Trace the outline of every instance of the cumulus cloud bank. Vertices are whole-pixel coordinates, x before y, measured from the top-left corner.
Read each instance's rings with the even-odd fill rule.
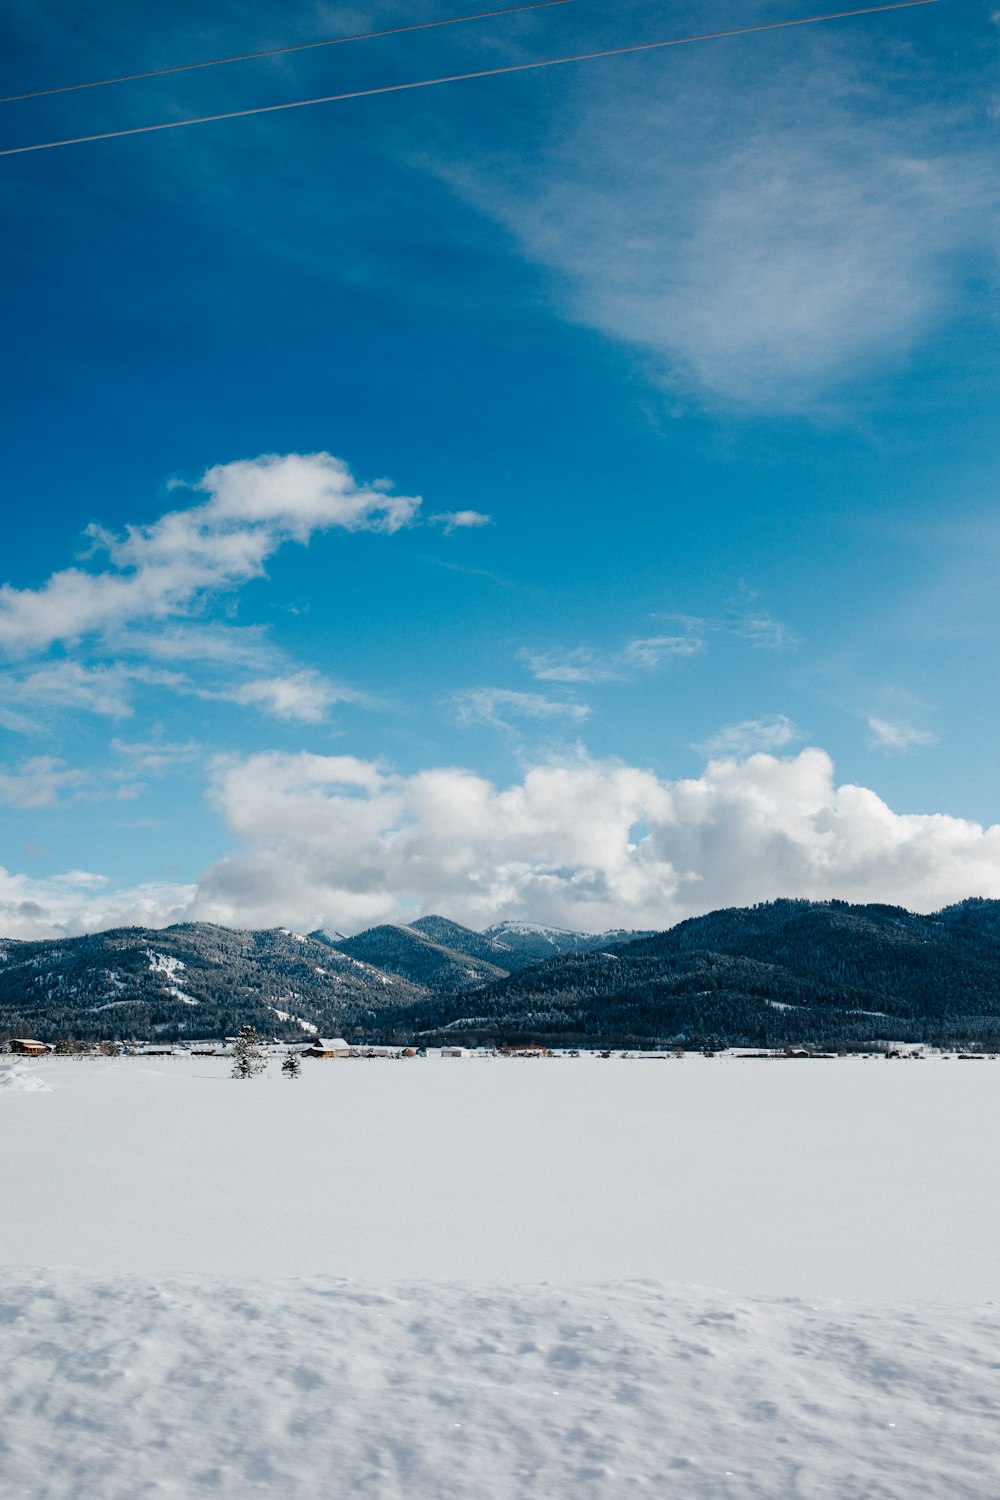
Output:
[[[199,916],[255,924],[287,919],[306,926],[328,921],[352,928],[408,912],[442,910],[474,925],[505,917],[539,920],[596,930],[615,925],[661,926],[715,907],[792,895],[890,901],[926,910],[971,894],[1000,896],[1000,830],[941,815],[898,815],[868,788],[836,784],[831,759],[820,749],[808,749],[789,759],[764,754],[714,761],[699,778],[669,782],[644,769],[594,761],[536,767],[506,790],[467,770],[445,767],[403,777],[354,757],[267,753],[216,764],[212,796],[245,850],[214,866],[201,881],[194,909]]]
[[[116,893],[104,877],[87,871],[73,871],[41,880],[0,868],[0,935],[24,939],[56,938],[120,926],[163,926],[182,920],[195,895],[195,887],[149,884]]]
[[[889,901],[925,912],[974,894],[1000,899],[1000,824],[988,828],[945,814],[897,814],[869,788],[837,784],[828,754],[811,747],[787,758],[763,753],[712,761],[698,778],[669,781],[641,768],[587,760],[539,766],[505,789],[461,767],[434,768],[406,776],[357,757],[272,751],[215,761],[210,796],[242,847],[207,870],[197,887],[156,887],[113,893],[96,876],[69,876],[63,884],[6,875],[0,885],[0,931],[13,936],[84,930],[126,921],[154,924],[193,918],[250,927],[284,923],[302,930],[322,924],[349,930],[438,910],[477,927],[502,918],[536,920],[589,930],[620,926],[662,927],[717,907],[791,896]]]

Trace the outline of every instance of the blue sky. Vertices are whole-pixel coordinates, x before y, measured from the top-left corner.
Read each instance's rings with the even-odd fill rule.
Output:
[[[476,925],[510,916],[587,927],[664,924],[715,905],[793,895],[895,900],[927,909],[970,894],[1000,895],[995,678],[998,423],[997,25],[988,7],[944,4],[368,100],[0,159],[6,323],[0,741],[0,919],[9,936],[198,917],[241,924],[343,927],[439,909]],[[802,14],[792,5],[579,0],[532,14],[0,106],[5,146]],[[7,7],[0,90],[5,94],[458,12],[438,3],[310,5],[291,18],[269,4],[75,7],[16,0]]]

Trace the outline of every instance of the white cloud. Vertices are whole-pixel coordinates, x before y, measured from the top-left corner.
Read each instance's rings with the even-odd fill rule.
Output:
[[[758,649],[774,650],[797,644],[797,638],[784,624],[765,613],[747,614],[746,616],[726,623],[729,630]]]
[[[723,617],[699,617],[669,612],[656,614],[654,618],[678,623],[694,637],[716,634],[734,637],[746,642],[756,650],[777,650],[798,645],[800,640],[789,627],[761,609],[747,611],[734,611]]]
[[[186,636],[180,644],[189,646],[192,657],[202,668],[248,662],[286,668],[281,674],[213,685],[181,673],[149,666],[116,662],[87,665],[69,659],[50,663],[18,678],[8,673],[4,685],[8,700],[29,705],[86,712],[114,718],[133,717],[131,690],[136,683],[166,688],[179,694],[254,708],[274,718],[318,724],[336,703],[368,701],[358,691],[336,684],[311,669],[292,670],[281,652],[262,646],[257,650],[238,637],[230,654],[222,644],[226,638],[213,631],[204,641],[204,653],[196,636]],[[26,717],[7,713],[0,720],[6,727],[23,732],[37,731],[40,726]],[[170,656],[170,651],[154,651],[154,655]]]
[[[203,747],[197,741],[173,742],[157,739],[146,742],[130,742],[115,738],[110,742],[110,749],[126,763],[130,771],[158,775],[195,760],[203,753]]]
[[[590,707],[584,704],[551,699],[539,694],[492,688],[469,689],[455,696],[453,700],[458,721],[464,725],[482,723],[509,729],[509,719],[553,720],[565,718],[578,723],[590,715]]]
[[[783,714],[766,718],[745,720],[723,727],[707,740],[695,747],[708,756],[743,756],[759,751],[773,751],[787,747],[803,737],[793,723]]]
[[[557,648],[541,651],[521,650],[519,656],[537,680],[570,683],[593,683],[605,681],[625,680],[640,673],[654,671],[667,660],[692,656],[702,649],[703,642],[694,635],[662,636],[633,640],[616,651],[605,651],[587,646],[572,648]]]
[[[216,763],[212,798],[245,848],[206,872],[191,911],[200,918],[247,925],[332,923],[348,930],[418,910],[441,911],[477,926],[499,918],[524,918],[596,930],[617,925],[661,927],[715,907],[787,896],[892,901],[926,911],[973,894],[1000,897],[1000,825],[988,828],[951,816],[896,814],[871,789],[835,783],[831,760],[821,749],[807,749],[788,759],[758,753],[745,760],[715,760],[698,779],[669,782],[636,767],[586,761],[536,767],[506,790],[460,768],[439,768],[404,777],[354,758],[266,753]]]
[[[753,47],[758,66],[746,68],[746,49],[718,48],[671,58],[668,87],[661,68],[630,71],[627,90],[618,72],[587,74],[556,114],[556,126],[529,161],[490,158],[488,172],[443,163],[440,174],[514,233],[528,256],[553,271],[554,296],[567,316],[638,348],[669,383],[757,408],[803,408],[858,372],[900,360],[951,308],[971,255],[992,261],[995,175],[974,115],[936,109],[876,73],[859,47],[851,62],[848,39],[786,34]]]
[[[5,672],[0,726],[22,733],[39,732],[43,722],[30,709],[69,709],[115,718],[132,717],[134,688],[140,684],[248,706],[282,719],[315,724],[339,701],[364,701],[361,694],[333,683],[316,671],[294,666],[261,629],[190,617],[221,595],[262,574],[268,558],[286,542],[306,543],[315,532],[331,528],[392,533],[414,520],[421,500],[392,494],[387,481],[359,485],[341,460],[323,454],[270,456],[211,467],[194,488],[208,498],[114,537],[95,525],[86,528],[92,544],[87,565],[55,572],[39,589],[0,586],[0,653],[20,661]],[[456,525],[471,524],[472,512],[451,518]],[[46,656],[59,643],[69,655]],[[42,658],[28,670],[23,658]]]
[[[131,629],[117,632],[110,641],[117,654],[204,666],[242,668],[259,671],[277,668],[283,664],[282,654],[267,641],[263,628],[259,626],[236,626],[217,621],[196,624],[173,624],[154,630]]]
[[[919,729],[905,723],[889,721],[883,718],[872,716],[867,721],[874,745],[879,748],[891,751],[903,751],[935,743],[937,737],[933,732]]]
[[[162,620],[191,611],[207,596],[231,589],[263,574],[266,560],[286,542],[306,543],[314,532],[332,528],[392,532],[412,522],[421,502],[418,498],[391,495],[382,488],[359,485],[342,461],[322,452],[314,455],[269,455],[210,468],[194,488],[209,496],[203,503],[167,513],[150,526],[129,526],[123,536],[114,536],[93,525],[87,529],[96,550],[106,552],[109,565],[103,569],[70,568],[53,574],[39,589],[17,589],[8,584],[0,585],[0,648],[12,655],[38,652],[56,642],[72,642],[91,633],[115,631],[138,621]]]
[[[442,525],[445,535],[449,535],[457,529],[479,528],[492,525],[493,521],[490,515],[469,509],[456,511],[442,512],[427,517],[430,523]]]
[[[19,712],[6,708],[0,708],[0,727],[19,734],[36,734],[41,730],[42,726],[37,720]]]
[[[19,677],[8,674],[4,682],[4,691],[9,700],[37,707],[50,707],[88,712],[100,716],[116,718],[130,717],[133,713],[130,692],[133,683],[139,681],[174,687],[179,681],[177,674],[115,663],[88,665],[72,660],[61,660],[48,663]]]

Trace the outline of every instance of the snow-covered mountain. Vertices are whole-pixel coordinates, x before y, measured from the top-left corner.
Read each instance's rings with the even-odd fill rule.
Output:
[[[650,936],[616,932],[581,934],[529,922],[501,922],[481,933],[436,915],[398,926],[385,924],[336,942],[279,928],[254,933],[192,923],[159,930],[127,928],[79,938],[33,942],[0,940],[0,1034],[37,1034],[44,1038],[218,1037],[249,1021],[264,1032],[286,1037],[317,1031],[367,1041],[415,1042],[465,1033],[484,1044],[533,1038],[551,1043],[636,1047],[680,1041],[690,1046],[815,1044],[829,1048],[884,1039],[968,1045],[1000,1052],[1000,902],[970,901],[928,916],[882,905],[851,906],[843,902],[779,901],[755,907],[717,911]]]
[[[83,1038],[168,1036],[219,1037],[248,1022],[264,1033],[290,1037],[319,1030],[333,1034],[370,1026],[380,1012],[407,1006],[428,995],[428,989],[312,938],[283,929],[239,931],[197,922],[160,929],[124,928],[77,938],[37,941],[0,940],[0,1033],[30,1031],[52,1040],[59,1036]]]
[[[499,979],[562,954],[599,952],[611,945],[649,935],[636,930],[587,934],[535,923],[506,921],[479,932],[439,915],[428,915],[408,924],[383,924],[346,939],[323,938],[344,952],[436,990],[457,990]]]
[[[649,935],[645,932],[617,929],[595,934],[582,933],[547,925],[514,921],[503,921],[485,929],[482,936],[492,943],[496,952],[508,955],[510,960],[506,966],[513,972],[535,963],[566,953],[600,952],[615,944]]]

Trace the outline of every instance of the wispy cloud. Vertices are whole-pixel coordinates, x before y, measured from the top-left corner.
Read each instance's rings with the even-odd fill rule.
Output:
[[[540,694],[493,688],[478,688],[457,694],[452,701],[458,722],[466,726],[480,723],[506,729],[511,727],[511,720],[551,721],[561,719],[578,722],[588,717],[591,711],[586,704],[551,699]]]
[[[798,644],[798,638],[781,622],[766,613],[750,613],[737,620],[724,623],[722,628],[728,628],[735,635],[747,641],[754,647],[767,650],[778,649]]]
[[[664,90],[660,71],[632,71],[627,91],[616,74],[588,74],[564,102],[554,134],[532,161],[491,159],[488,174],[468,165],[439,168],[458,190],[512,231],[528,256],[553,272],[553,297],[565,314],[645,353],[654,371],[672,387],[753,408],[808,409],[848,379],[899,360],[950,310],[971,257],[993,260],[996,175],[975,114],[934,108],[901,69],[878,74],[860,47],[852,56],[849,39],[783,34],[780,42],[761,42],[754,51],[759,65],[747,72],[744,51],[721,49],[671,59],[671,86]]]
[[[86,773],[65,766],[64,762],[55,757],[31,757],[22,761],[12,772],[0,766],[0,802],[18,809],[32,809],[50,806],[55,803],[63,792],[80,790],[87,780]]]
[[[196,741],[170,742],[159,738],[144,742],[128,742],[115,737],[109,745],[112,753],[122,758],[131,772],[154,775],[160,775],[197,760],[204,752],[204,747]]]
[[[231,702],[242,706],[255,708],[275,718],[313,724],[321,722],[336,703],[365,701],[364,695],[336,684],[313,670],[301,670],[287,675],[252,680],[218,689],[198,688],[197,695],[202,698]]]
[[[255,671],[274,669],[283,664],[283,655],[268,640],[264,628],[259,626],[237,626],[220,620],[185,624],[168,624],[155,629],[130,629],[116,632],[105,638],[109,648],[119,655],[197,665],[204,664],[234,669],[243,668]]]
[[[786,748],[802,738],[801,733],[785,715],[776,715],[765,718],[743,720],[720,728],[713,736],[693,747],[707,756],[742,757],[762,751],[771,752]]]
[[[632,640],[619,649],[609,651],[587,646],[536,651],[525,648],[519,652],[519,658],[537,680],[567,683],[594,683],[625,680],[644,673],[654,672],[668,660],[691,657],[702,649],[703,642],[695,635],[659,636]]]
[[[931,731],[920,729],[904,722],[892,721],[876,716],[870,716],[867,721],[873,746],[887,751],[906,751],[936,743],[937,735]]]
[[[716,617],[686,615],[670,612],[656,614],[654,618],[680,624],[694,636],[727,635],[746,642],[755,649],[776,650],[797,646],[800,642],[798,635],[782,622],[776,619],[766,610],[755,608],[735,610],[725,615]]]
[[[43,727],[38,720],[27,715],[3,706],[0,710],[0,727],[14,733],[28,735],[38,734]]]
[[[64,659],[50,662],[22,675],[8,674],[4,683],[4,691],[9,701],[20,703],[30,707],[80,711],[111,718],[123,718],[132,716],[131,689],[137,683],[172,688],[183,686],[184,676],[175,672],[142,665],[131,665],[118,662],[87,665],[75,660]]]
[[[455,530],[482,528],[493,524],[493,516],[470,509],[442,512],[427,517],[429,523],[441,525],[445,535],[451,535]]]

